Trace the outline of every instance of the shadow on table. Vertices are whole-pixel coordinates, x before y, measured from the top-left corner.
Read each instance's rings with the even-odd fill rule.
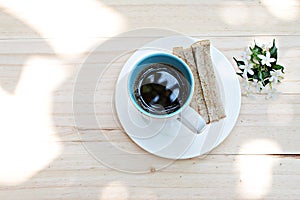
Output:
[[[77,49],[73,49],[76,55],[63,55],[77,46],[75,38],[68,40],[68,45],[59,46],[64,43],[63,39],[56,40],[44,39],[45,35],[55,37],[65,33],[59,29],[68,30],[62,25],[56,28],[55,23],[50,26],[56,31],[48,33],[45,27],[51,24],[43,23],[43,17],[37,23],[38,15],[34,16],[30,22],[30,16],[17,18],[6,9],[2,9],[1,14],[5,21],[14,24],[13,28],[17,27],[24,35],[24,39],[18,39],[20,35],[12,35],[1,41],[1,48],[0,85],[1,111],[0,118],[2,123],[0,127],[0,199],[17,199],[21,196],[28,199],[36,198],[41,199],[53,196],[57,198],[88,198],[93,199],[120,198],[126,199],[135,198],[170,198],[172,194],[180,198],[192,197],[197,198],[212,199],[217,195],[235,198],[236,184],[242,181],[235,171],[238,156],[232,155],[209,155],[205,160],[195,159],[179,161],[157,173],[155,167],[149,167],[149,174],[131,174],[114,171],[99,163],[86,152],[77,133],[77,128],[74,123],[72,105],[73,95],[72,90],[78,69],[81,48],[86,49],[92,46],[94,41],[87,45],[88,41],[83,40]],[[107,135],[111,136],[119,147],[125,145],[128,151],[136,152],[141,150],[137,148],[127,139],[119,135],[115,128],[105,127]],[[121,6],[116,10],[122,18],[129,20],[128,25],[131,29],[135,27],[135,19]],[[97,136],[97,127],[80,127],[83,131]],[[176,22],[169,18],[162,26],[177,29]],[[97,18],[85,28],[91,31],[97,22]],[[93,37],[101,32],[101,28],[95,35],[84,32],[81,36]],[[78,27],[76,23],[72,22],[73,31]],[[230,24],[231,29],[237,29],[238,25]],[[37,31],[33,25],[39,24],[41,28]],[[181,7],[182,12],[190,13],[185,8]],[[200,27],[205,27],[207,23],[202,21]],[[23,10],[17,6],[15,13]],[[90,63],[94,67],[98,67],[98,63]],[[211,12],[219,18],[217,11]],[[144,38],[145,43],[152,40]],[[12,33],[18,31],[11,29]],[[59,18],[54,18],[58,23]],[[76,10],[73,14],[79,14]],[[192,12],[186,17],[192,16]],[[227,25],[231,23],[229,18]],[[79,24],[85,24],[82,20]],[[217,22],[212,26],[218,26]],[[220,190],[216,194],[216,188]],[[25,13],[20,12],[20,16]],[[67,32],[70,36],[72,32]],[[189,26],[188,22],[185,27]],[[25,19],[29,21],[25,23]]]

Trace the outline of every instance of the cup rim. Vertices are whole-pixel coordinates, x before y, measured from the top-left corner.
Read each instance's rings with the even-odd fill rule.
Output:
[[[156,51],[158,52],[151,52],[146,55],[141,57],[133,66],[130,71],[128,77],[127,86],[127,90],[131,103],[133,103],[134,107],[139,111],[145,115],[150,117],[153,118],[161,119],[170,118],[178,114],[188,106],[189,106],[191,100],[194,92],[194,78],[192,72],[190,68],[183,60],[176,56],[172,54],[160,51]],[[171,57],[179,62],[186,68],[191,81],[190,86],[190,92],[188,97],[184,104],[177,110],[174,112],[168,114],[160,115],[153,114],[146,111],[137,103],[134,97],[130,92],[131,90],[130,83],[133,73],[135,67],[144,60],[153,56],[167,56]]]

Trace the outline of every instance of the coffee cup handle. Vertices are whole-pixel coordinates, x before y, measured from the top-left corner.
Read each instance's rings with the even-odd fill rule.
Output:
[[[183,124],[188,128],[194,132],[198,134],[201,133],[206,125],[206,123],[204,119],[192,108],[189,106],[183,110],[180,115],[179,119],[182,123]]]

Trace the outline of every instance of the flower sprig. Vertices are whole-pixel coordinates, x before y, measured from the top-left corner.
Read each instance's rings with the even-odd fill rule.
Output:
[[[273,97],[276,92],[275,85],[280,83],[283,78],[284,70],[284,66],[277,64],[278,54],[278,50],[275,43],[275,39],[274,38],[272,46],[268,45],[258,45],[254,40],[254,46],[247,47],[245,52],[242,53],[242,59],[240,60],[233,58],[237,64],[240,70],[237,74],[245,80],[244,86],[246,89],[246,95],[248,95],[254,91],[260,92],[268,86],[270,87],[268,93],[267,98]]]

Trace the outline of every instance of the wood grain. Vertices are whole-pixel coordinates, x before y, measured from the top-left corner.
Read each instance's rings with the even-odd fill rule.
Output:
[[[154,27],[172,29],[188,35],[197,35],[199,34],[207,36],[216,35],[222,36],[226,35],[230,36],[253,35],[299,35],[300,28],[299,25],[299,12],[300,6],[297,1],[293,1],[287,7],[283,6],[273,6],[258,0],[236,1],[225,1],[217,0],[211,1],[207,0],[201,1],[190,1],[184,3],[180,1],[152,1],[148,2],[142,1],[121,1],[101,1],[100,7],[107,7],[118,13],[123,18],[128,29],[133,29],[147,27]],[[31,30],[27,28],[23,28],[20,21],[28,22],[21,16],[17,18],[6,15],[5,10],[0,16],[1,38],[35,38],[39,37],[39,29],[35,30]],[[90,36],[109,37],[112,35],[104,35],[100,32],[94,34],[92,29],[85,33]],[[57,37],[56,32],[50,32],[42,36],[48,38]],[[55,6],[59,6],[58,2],[49,3],[49,9],[53,9]],[[278,14],[274,16],[272,10],[276,9]],[[84,21],[77,24],[85,27]],[[38,11],[32,10],[33,15]],[[93,19],[96,26],[97,19]],[[67,30],[67,27],[58,27]],[[260,30],[256,28],[263,26]],[[264,23],[266,19],[269,23]],[[4,5],[8,4],[3,1]]]
[[[168,1],[164,0],[140,1],[104,0],[90,4],[95,9],[109,9],[123,19],[121,28],[112,35],[97,28],[101,20],[97,14],[94,18],[88,18],[90,10],[79,1],[73,4],[62,1],[44,1],[45,7],[38,4],[32,7],[33,0],[21,7],[25,13],[12,11],[19,1],[3,0],[0,4],[0,100],[1,106],[0,117],[4,116],[0,126],[0,144],[19,145],[14,149],[22,155],[38,138],[29,137],[43,135],[46,129],[49,137],[44,138],[44,144],[57,143],[61,148],[58,155],[25,180],[12,185],[3,179],[3,162],[0,167],[0,199],[37,199],[41,200],[52,199],[209,199],[299,199],[300,193],[300,156],[300,105],[300,59],[300,5],[298,1],[285,1],[281,4],[273,4],[266,0],[226,1],[215,0],[211,1]],[[153,35],[145,32],[125,38],[115,37],[119,32],[146,27],[154,27],[174,30],[201,39],[210,39],[211,43],[225,55],[237,70],[232,57],[238,57],[248,44],[254,41],[271,41],[275,37],[279,47],[279,63],[286,67],[285,79],[278,89],[281,93],[276,100],[265,100],[264,94],[256,94],[251,97],[242,96],[242,104],[240,114],[235,127],[229,137],[218,147],[204,157],[178,161],[165,160],[150,155],[135,145],[124,133],[119,123],[112,103],[115,85],[119,73],[130,52],[111,63],[111,58],[115,58],[125,51],[132,50],[139,45],[164,36],[164,30]],[[107,67],[97,87],[95,98],[95,113],[88,111],[79,114],[83,116],[96,115],[102,127],[87,123],[83,128],[74,124],[73,102],[74,87],[83,62],[91,73],[96,72],[99,67]],[[81,94],[75,103],[84,105],[87,103],[85,94],[94,87],[88,77],[81,82],[86,86],[79,89]],[[95,47],[106,41],[122,42],[122,46],[109,46],[95,50],[96,56],[93,62],[84,60]],[[84,149],[89,145],[100,146],[102,162],[97,161]],[[15,108],[26,108],[29,113],[20,113],[24,118],[12,114],[2,105],[13,106],[15,102],[20,103]],[[141,174],[125,173],[112,168],[132,167],[136,164],[145,172]],[[50,29],[43,30],[41,25],[37,16],[45,16]],[[62,26],[59,17],[65,22],[69,18],[78,20],[72,24]],[[31,94],[29,98],[18,93],[20,86]],[[11,156],[17,155],[4,149],[0,155]],[[12,165],[11,169],[23,169],[24,163]],[[145,162],[130,162],[135,155]],[[40,111],[44,118],[40,119],[32,114]],[[62,54],[55,45],[66,48]],[[65,10],[67,15],[57,16]],[[43,60],[42,64],[35,64],[37,60]],[[78,48],[75,54],[70,47]],[[75,35],[65,35],[71,30]],[[5,128],[7,124],[14,124],[10,128]],[[36,124],[32,127],[23,123]],[[17,134],[12,130],[22,130]],[[18,143],[21,137],[24,144]],[[50,122],[43,124],[43,119]],[[77,134],[80,128],[82,135]],[[40,161],[35,158],[33,163]],[[36,149],[36,154],[42,149]],[[17,113],[17,109],[10,110]],[[81,20],[77,17],[80,13]]]

